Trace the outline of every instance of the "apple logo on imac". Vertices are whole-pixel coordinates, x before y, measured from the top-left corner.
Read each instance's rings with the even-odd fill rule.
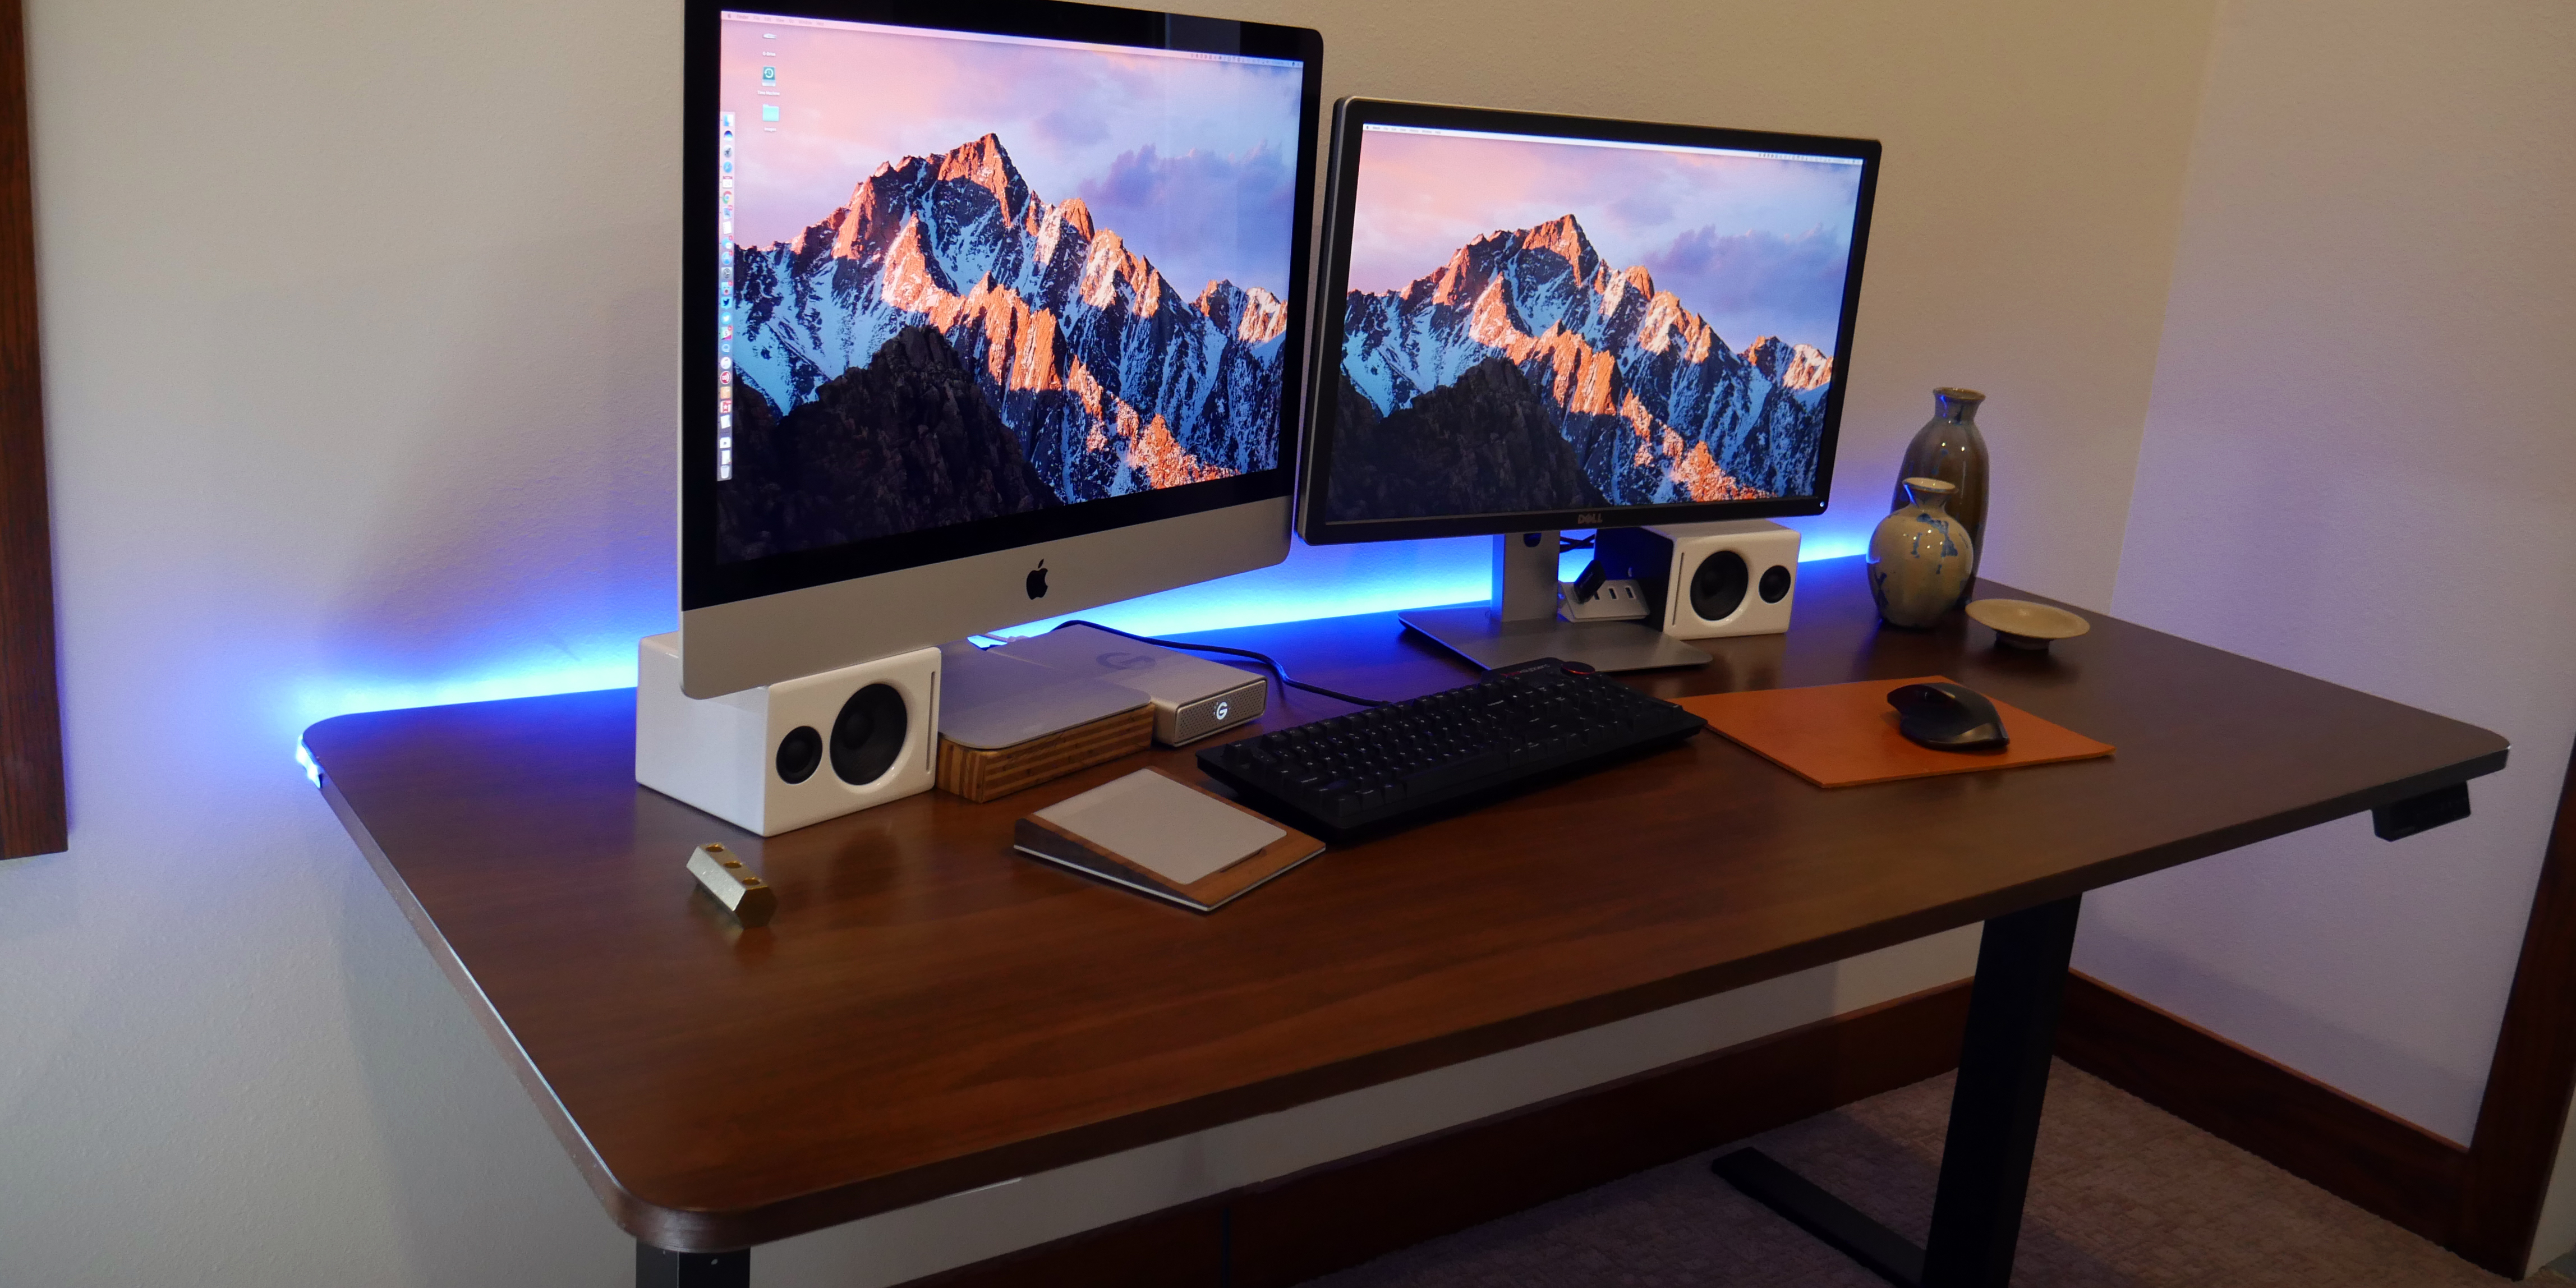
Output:
[[[1047,572],[1042,558],[1038,567],[1027,574],[1026,581],[1026,589],[1027,597],[1032,600],[1041,599],[1048,593]]]

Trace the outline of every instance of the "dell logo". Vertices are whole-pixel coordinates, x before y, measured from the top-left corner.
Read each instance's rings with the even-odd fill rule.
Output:
[[[1603,516],[1601,512],[1579,512],[1576,516],[1575,526],[1598,526],[1602,521]]]

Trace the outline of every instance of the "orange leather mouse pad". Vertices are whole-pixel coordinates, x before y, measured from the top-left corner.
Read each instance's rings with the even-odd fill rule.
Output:
[[[1833,787],[2109,756],[2115,749],[1991,697],[2011,741],[1997,752],[1936,751],[1908,740],[1899,732],[1897,712],[1886,702],[1886,694],[1909,683],[1954,682],[1937,675],[1809,687],[1695,696],[1681,699],[1676,704],[1708,721],[1715,731],[1821,787]]]

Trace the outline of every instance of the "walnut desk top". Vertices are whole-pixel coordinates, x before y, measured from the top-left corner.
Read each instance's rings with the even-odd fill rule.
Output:
[[[2503,767],[2508,746],[2488,731],[2096,614],[2093,632],[2043,655],[1993,649],[1989,632],[1959,620],[1925,634],[1876,628],[1857,558],[1805,565],[1788,635],[1708,641],[1711,665],[1628,678],[1658,696],[1942,673],[2119,748],[2105,759],[1825,791],[1713,735],[1473,812],[1329,853],[1220,912],[1200,916],[1014,854],[1013,819],[1149,763],[1197,775],[1189,751],[1154,750],[981,805],[933,792],[764,841],[633,783],[631,689],[357,715],[320,722],[305,736],[332,806],[531,1092],[617,1222],[646,1243],[685,1252],[745,1247],[1290,1106],[1682,1002],[2038,904],[2465,781]],[[1304,680],[1394,699],[1465,683],[1471,670],[1382,614],[1198,635],[1274,652]],[[742,932],[693,891],[686,858],[719,840],[763,873],[781,900],[770,927]],[[1346,708],[1293,693],[1259,727],[1284,727]]]

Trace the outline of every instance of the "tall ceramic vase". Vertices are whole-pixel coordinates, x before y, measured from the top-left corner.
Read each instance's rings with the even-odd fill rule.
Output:
[[[1946,387],[1934,389],[1935,414],[1912,439],[1899,466],[1899,482],[1891,498],[1891,510],[1909,504],[1903,479],[1934,478],[1951,483],[1957,490],[1947,508],[1950,515],[1964,526],[1977,552],[1960,598],[1963,604],[1977,574],[1977,563],[1986,547],[1986,521],[1989,509],[1990,459],[1988,449],[1974,418],[1986,395],[1971,389]]]
[[[1957,489],[1950,482],[1926,477],[1909,477],[1902,481],[1909,502],[1885,518],[1872,535],[1866,558],[1870,589],[1882,620],[1892,625],[1917,629],[1931,627],[1964,599],[1973,566],[1975,545],[1964,524],[1946,510]]]

